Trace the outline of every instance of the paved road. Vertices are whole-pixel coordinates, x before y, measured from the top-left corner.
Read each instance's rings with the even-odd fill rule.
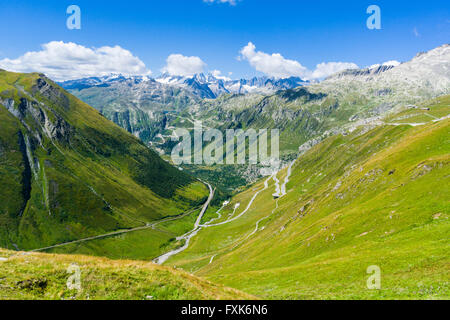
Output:
[[[200,224],[203,217],[208,207],[214,196],[214,191],[210,184],[206,182],[202,182],[209,186],[210,194],[201,211],[194,225],[194,229],[182,236],[177,238],[178,241],[185,240],[185,244],[181,247],[166,253],[157,258],[152,261],[157,264],[162,264],[166,261],[171,257],[175,255],[180,253],[188,248],[190,241],[202,228]]]
[[[202,219],[208,207],[214,196],[214,191],[209,183],[205,182],[204,183],[209,187],[210,193],[210,194],[207,200],[202,209],[202,210],[195,223],[194,228],[195,229],[199,227]]]
[[[207,224],[200,226],[203,227],[211,227],[218,226],[222,225],[227,224],[236,220],[243,216],[249,210],[256,198],[261,192],[266,190],[268,187],[268,183],[274,176],[275,175],[271,175],[264,183],[264,188],[256,192],[255,193],[253,197],[251,199],[245,210],[242,212],[237,216],[233,218],[220,223],[214,224]]]

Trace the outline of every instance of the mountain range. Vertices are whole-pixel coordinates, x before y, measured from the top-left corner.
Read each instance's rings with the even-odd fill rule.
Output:
[[[97,77],[68,81],[59,84],[64,88],[101,112],[106,117],[147,143],[151,142],[166,126],[168,113],[178,113],[199,102],[203,99],[214,99],[223,94],[237,94],[241,95],[250,92],[255,92],[267,94],[279,90],[296,87],[307,83],[298,78],[278,79],[263,77],[236,81],[219,79],[211,75],[200,74],[190,77],[172,76],[165,74],[155,79],[140,76],[126,77],[119,75],[113,75],[105,77]]]
[[[65,269],[69,262],[79,264],[90,281],[79,299],[96,298],[172,299],[181,298],[344,299],[446,299],[450,294],[448,282],[449,223],[450,45],[443,45],[396,66],[376,66],[342,71],[318,83],[307,83],[298,78],[280,79],[259,78],[235,81],[206,75],[187,77],[162,76],[155,79],[115,75],[64,82],[60,85],[40,73],[22,74],[0,70],[0,248],[0,295],[11,298],[69,298],[74,295],[65,286]],[[260,165],[194,165],[172,166],[167,154],[173,146],[170,140],[176,128],[192,129],[194,121],[202,121],[204,127],[220,129],[280,129],[281,166],[262,173]],[[382,273],[382,287],[377,290],[369,290],[367,279],[374,267]],[[164,267],[152,265],[150,261],[165,263]],[[30,253],[32,249],[50,254]]]
[[[233,287],[266,299],[447,299],[450,293],[448,281],[448,262],[450,222],[449,184],[450,164],[450,94],[409,107],[382,117],[377,123],[361,124],[357,127],[348,127],[339,134],[332,135],[312,147],[306,147],[299,157],[278,173],[265,177],[229,199],[203,218],[203,227],[191,241],[187,249],[169,259],[166,265],[184,269],[214,282]],[[368,284],[374,268],[381,271],[381,288],[371,291]]]
[[[248,80],[246,79],[234,80],[226,78],[218,78],[210,74],[197,74],[192,77],[172,76],[168,74],[164,74],[156,78],[156,81],[165,84],[178,86],[186,88],[202,98],[214,99],[217,98],[223,94],[243,94],[252,93],[269,94],[281,90],[290,89],[309,84],[309,82],[305,81],[298,77],[293,77],[282,79],[278,79],[271,77],[255,77]]]
[[[349,128],[355,128],[363,124],[376,124],[385,114],[394,113],[406,106],[411,106],[429,99],[450,93],[450,45],[443,45],[428,52],[419,54],[411,60],[396,66],[375,66],[371,68],[346,70],[318,83],[291,89],[283,90],[268,95],[254,94],[239,95],[227,94],[213,100],[205,99],[189,106],[182,116],[202,121],[205,126],[222,130],[239,128],[248,129],[280,129],[280,153],[285,163],[296,157],[296,155],[306,147],[310,147],[328,137],[342,132]],[[242,166],[231,172],[228,166],[226,174],[235,177],[244,176],[248,179],[242,183],[250,183],[261,177],[257,166]],[[205,174],[204,178],[214,179],[223,174],[221,166],[216,168],[217,174],[202,168],[189,168],[196,174]],[[164,134],[170,136],[173,128],[181,125],[178,115],[169,115]],[[159,144],[166,152],[170,152],[170,144],[165,148]],[[237,183],[232,188],[238,187]]]
[[[153,79],[146,76],[132,76],[114,75],[99,77],[93,77],[67,81],[60,83],[62,87],[68,90],[81,90],[93,87],[104,87],[113,86],[119,83],[130,85],[139,85],[145,83],[148,88],[157,87],[156,82],[165,85],[183,89],[199,98],[214,99],[225,93],[240,94],[254,93],[269,94],[281,90],[290,89],[309,84],[309,81],[305,81],[298,77],[293,77],[282,79],[278,79],[271,77],[255,77],[251,79],[246,79],[234,80],[227,78],[217,77],[210,73],[206,75],[202,73],[191,76],[178,76],[165,73]]]
[[[264,77],[247,80],[232,80],[201,74],[190,77],[171,76],[166,73],[157,78],[112,76],[108,77],[83,79],[65,82],[61,84],[67,90],[98,110],[106,117],[136,136],[162,154],[169,153],[173,146],[169,138],[178,126],[186,127],[185,118],[190,123],[200,119],[206,126],[222,130],[238,128],[277,129],[281,130],[280,145],[282,158],[287,162],[294,157],[305,143],[317,143],[327,136],[338,133],[343,126],[356,126],[363,122],[372,122],[385,113],[394,112],[399,108],[435,97],[450,93],[450,46],[447,44],[417,55],[410,61],[393,65],[377,65],[367,68],[346,70],[331,76],[319,83],[305,82],[298,78],[278,79]],[[215,183],[219,182],[221,187],[231,191],[260,177],[258,166],[217,167],[212,171],[202,167],[184,166],[189,172]],[[231,177],[232,185],[220,179],[223,174]]]

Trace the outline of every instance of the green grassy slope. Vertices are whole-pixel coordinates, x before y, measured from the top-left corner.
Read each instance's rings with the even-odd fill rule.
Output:
[[[200,205],[208,195],[206,186],[166,163],[136,138],[106,119],[95,110],[66,92],[50,80],[39,74],[17,74],[0,70],[0,183],[2,187],[0,194],[0,247],[15,249],[33,249],[117,230],[140,226],[155,220],[180,214]]]
[[[446,298],[450,296],[449,216],[450,212],[450,118],[434,123],[433,119],[450,115],[450,95],[426,104],[431,110],[410,109],[384,120],[389,123],[395,123],[408,118],[407,123],[421,123],[426,119],[427,124],[418,126],[404,125],[386,125],[361,127],[349,134],[330,137],[304,154],[295,164],[287,188],[289,194],[277,201],[273,199],[274,181],[270,181],[269,188],[259,194],[250,210],[241,218],[225,225],[204,229],[192,240],[190,248],[169,260],[166,264],[178,266],[214,281],[266,298],[308,299],[363,298],[373,299]],[[263,188],[262,181],[236,196],[222,212],[223,217],[231,213],[236,203],[241,204],[237,214],[243,210],[256,191]],[[367,268],[374,264],[381,268],[381,290],[368,290],[366,284],[368,277]],[[282,181],[286,173],[285,169],[277,176]]]
[[[180,242],[176,241],[176,237],[184,234],[193,229],[194,224],[201,209],[190,211],[178,219],[160,223],[154,227],[129,233],[104,238],[75,244],[71,244],[61,247],[46,250],[47,253],[55,253],[74,254],[104,256],[113,259],[130,259],[151,261],[165,253],[180,246]]]
[[[0,257],[11,257],[6,261],[0,261],[0,299],[48,299],[52,300],[67,299],[92,300],[103,299],[164,300],[206,300],[224,299],[228,300],[241,299],[251,299],[253,297],[237,290],[214,284],[181,271],[144,262],[123,260],[113,261],[103,258],[70,255],[59,255],[37,254],[25,255],[0,249]],[[81,291],[69,290],[66,284],[70,275],[67,271],[68,267],[74,263],[80,268]]]

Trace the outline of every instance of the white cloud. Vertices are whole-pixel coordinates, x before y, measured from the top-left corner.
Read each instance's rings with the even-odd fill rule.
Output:
[[[396,67],[400,65],[401,64],[400,62],[395,60],[393,60],[385,62],[381,65],[386,66],[392,66]]]
[[[255,68],[256,70],[264,73],[267,75],[278,78],[287,78],[293,76],[306,76],[308,70],[297,61],[285,59],[281,54],[275,53],[271,55],[260,51],[256,51],[256,47],[253,43],[249,42],[248,45],[243,48],[240,53],[242,59],[248,60],[251,66]]]
[[[388,61],[381,64],[375,64],[368,67],[370,69],[379,68],[377,67],[384,66],[392,66],[396,67],[400,65],[401,63],[401,62],[394,60],[390,60],[392,61]]]
[[[286,59],[280,53],[268,54],[260,51],[256,51],[256,46],[251,42],[241,50],[239,59],[249,61],[250,65],[259,71],[269,76],[277,78],[287,78],[293,76],[300,77],[306,80],[325,78],[335,73],[348,69],[358,68],[357,64],[344,62],[325,62],[317,65],[315,70],[310,70],[299,63],[298,61]]]
[[[199,57],[193,56],[189,57],[178,54],[172,54],[166,59],[167,65],[161,70],[174,76],[191,76],[203,72],[206,65]]]
[[[338,62],[332,62],[324,63],[326,62],[319,64],[318,64],[315,69],[312,73],[310,77],[313,79],[320,79],[325,78],[329,76],[338,72],[340,72],[347,69],[356,69],[360,68],[355,64],[354,63]]]
[[[203,2],[208,3],[228,3],[233,6],[236,5],[236,0],[203,0]]]
[[[221,71],[217,70],[213,70],[212,72],[211,70],[211,73],[215,78],[226,81],[230,81],[232,79],[228,77],[222,75]],[[232,74],[230,71],[229,75],[231,76]]]
[[[111,47],[107,46],[96,48],[89,48],[70,42],[66,43],[61,41],[53,41],[42,45],[42,50],[35,52],[28,52],[16,59],[6,59],[0,60],[0,68],[15,72],[40,72],[57,81],[69,80],[86,77],[110,75],[112,73],[127,75],[150,75],[151,72],[139,58],[135,56],[129,51],[118,46]]]
[[[421,36],[416,26],[415,28],[414,26],[413,33],[416,37],[420,37]]]

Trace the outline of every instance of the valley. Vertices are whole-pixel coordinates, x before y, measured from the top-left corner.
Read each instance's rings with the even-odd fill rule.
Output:
[[[0,70],[0,181],[4,187],[0,199],[0,298],[49,299],[67,298],[128,299],[363,299],[444,299],[449,296],[449,247],[450,79],[450,46],[444,45],[397,66],[377,66],[340,72],[320,82],[303,81],[299,78],[277,79],[267,77],[232,81],[201,74],[190,77],[128,77],[117,75],[68,81],[58,84],[40,73],[21,74]],[[198,121],[204,129],[231,130],[280,130],[279,161],[254,164],[175,164],[169,154],[178,142],[172,141],[178,128],[193,132]],[[72,262],[87,271],[89,297],[63,289],[64,270]],[[367,270],[372,266],[380,267],[383,287],[375,291],[367,288]],[[192,158],[205,153],[210,144],[197,149]],[[255,145],[250,144],[243,147],[247,155]]]
[[[274,200],[273,191],[279,189],[274,181],[263,180],[235,197],[222,211],[223,216],[232,211],[236,203],[253,205],[242,218],[227,224],[216,224],[214,228],[201,230],[189,249],[168,261],[166,265],[181,267],[216,282],[223,283],[266,298],[285,299],[337,299],[354,297],[374,299],[381,298],[436,298],[448,296],[449,288],[445,279],[448,274],[448,239],[446,235],[450,231],[448,194],[449,128],[450,96],[425,104],[430,111],[421,111],[421,115],[430,114],[428,122],[392,124],[386,118],[386,123],[367,130],[360,128],[349,134],[330,137],[301,156],[294,165],[287,186],[287,196]],[[369,265],[379,265],[383,271],[383,289],[378,291],[365,290],[365,271]],[[416,110],[402,111],[402,116],[416,117]],[[434,115],[448,114],[439,121],[433,121]],[[278,174],[279,178],[288,177],[286,169]],[[255,189],[262,191],[255,199]]]
[[[447,94],[450,87],[448,74],[450,50],[449,45],[444,45],[419,55],[397,66],[374,66],[362,69],[347,70],[331,76],[319,83],[289,79],[283,82],[265,78],[240,81],[241,85],[250,82],[255,90],[241,91],[229,88],[209,96],[194,89],[203,86],[209,88],[223,81],[212,76],[198,75],[188,78],[164,76],[154,79],[115,77],[95,80],[83,79],[62,83],[63,87],[100,111],[108,118],[151,145],[165,159],[170,161],[170,154],[176,143],[169,139],[177,128],[192,130],[194,121],[201,121],[205,128],[213,128],[224,132],[228,129],[280,129],[280,154],[283,166],[295,159],[300,151],[350,127],[375,124],[387,113],[395,113],[406,105],[414,105],[434,97]],[[227,195],[232,195],[235,190],[261,178],[261,166],[247,165],[224,166],[182,165],[183,169],[195,176],[213,183]],[[171,102],[165,97],[179,97],[168,93],[177,90],[191,97],[182,104]],[[151,119],[131,116],[138,109],[153,115]],[[128,119],[126,124],[117,119],[117,113],[128,113],[123,118]],[[150,133],[141,129],[143,124],[152,128]]]

